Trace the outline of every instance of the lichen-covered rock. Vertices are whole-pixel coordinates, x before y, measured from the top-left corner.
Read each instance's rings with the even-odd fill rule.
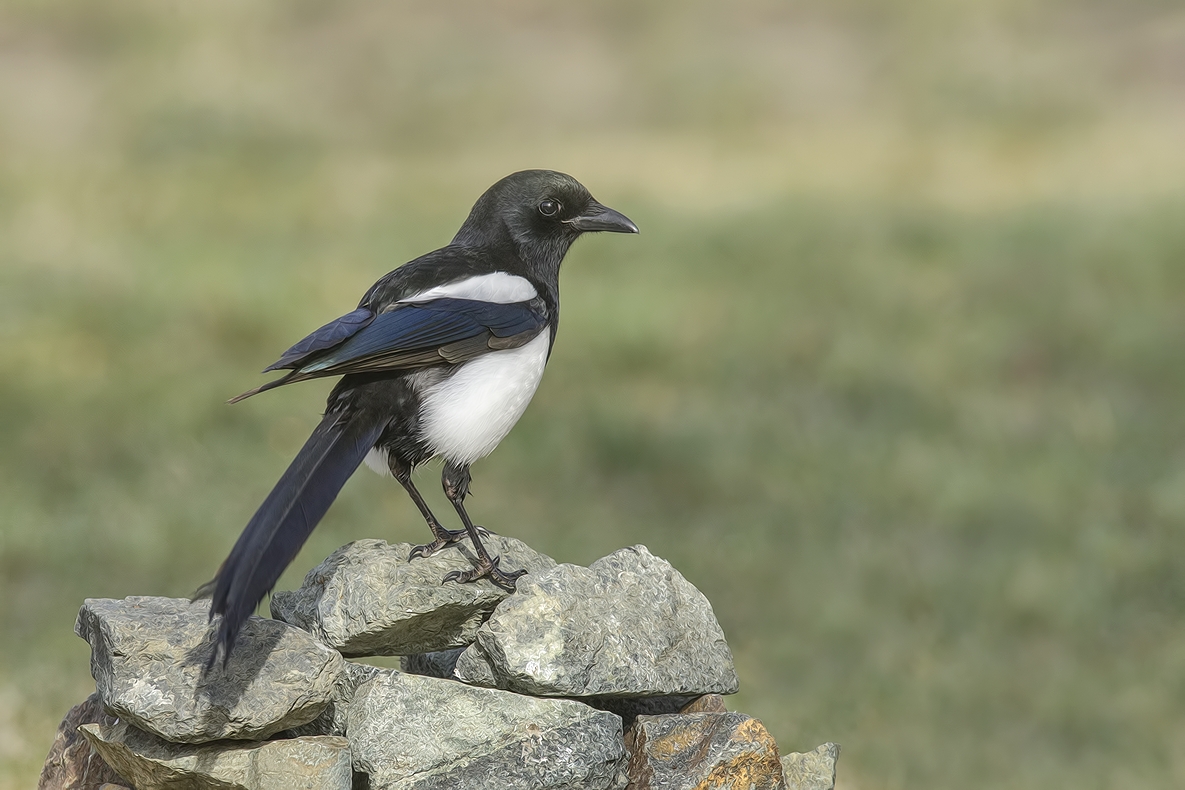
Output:
[[[280,737],[313,736],[327,735],[336,736],[345,736],[348,708],[358,687],[382,671],[378,667],[346,661],[344,670],[334,687],[331,702],[314,720],[282,733]]]
[[[93,790],[109,783],[126,783],[124,779],[104,761],[78,729],[82,724],[114,724],[116,720],[103,710],[100,698],[97,692],[68,712],[60,724],[52,746],[44,764],[37,790]]]
[[[619,717],[573,701],[536,699],[501,691],[469,687],[464,684],[384,669],[379,675],[359,688],[349,709],[347,730],[356,770],[368,774],[370,790],[440,790],[466,788],[597,790],[624,787],[626,758]]]
[[[782,768],[776,743],[760,721],[739,713],[696,713],[653,716],[639,716],[627,736],[631,755],[629,766],[629,790],[673,790],[685,788],[700,790],[784,790]]]
[[[472,569],[473,549],[464,543],[440,551],[431,556],[408,561],[413,544],[388,544],[380,540],[360,540],[341,547],[308,573],[300,590],[275,593],[270,600],[272,617],[300,627],[347,656],[406,655],[466,646],[473,640],[475,631],[509,593],[485,578],[468,584],[442,583],[445,574]],[[492,535],[484,542],[491,554],[502,556],[502,567],[536,573],[555,567],[555,561],[512,538]]]
[[[731,653],[708,600],[666,561],[655,557],[642,545],[617,551],[586,568],[567,564],[519,579],[516,593],[501,603],[457,661],[455,673],[464,682],[542,696],[662,696],[736,693],[737,682]]]
[[[307,737],[261,742],[225,741],[199,745],[170,743],[122,722],[111,726],[88,724],[80,729],[106,760],[130,780],[137,790],[349,790],[352,785],[351,757],[347,741],[339,737]]]
[[[841,747],[834,743],[826,743],[807,753],[789,753],[781,758],[786,790],[833,790],[835,785],[836,767]]]
[[[304,631],[277,621],[251,616],[240,634],[227,667],[217,662],[208,673],[203,672],[214,646],[208,624],[209,601],[145,597],[121,599],[87,599],[79,613],[74,630],[92,646],[91,669],[104,704],[113,715],[172,742],[199,743],[225,738],[255,740],[308,722],[317,717],[332,699],[334,687],[346,663],[339,653],[317,642]]]

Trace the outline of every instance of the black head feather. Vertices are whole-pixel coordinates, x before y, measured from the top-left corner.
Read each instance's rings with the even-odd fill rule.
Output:
[[[525,170],[507,176],[495,183],[478,199],[453,241],[454,245],[480,247],[512,246],[518,257],[542,275],[555,273],[572,243],[583,233],[590,231],[637,232],[636,226],[623,215],[600,204],[579,181],[566,174],[549,170]]]

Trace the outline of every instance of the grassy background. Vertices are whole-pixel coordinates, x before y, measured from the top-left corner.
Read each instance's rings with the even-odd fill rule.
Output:
[[[522,423],[475,475],[474,514],[561,560],[584,563],[638,541],[670,560],[712,600],[736,655],[743,690],[731,704],[764,720],[787,751],[840,741],[842,788],[1147,788],[1185,785],[1185,364],[1185,14],[1176,2],[938,1],[557,3],[71,2],[10,0],[0,7],[0,657],[0,788],[32,786],[61,714],[91,690],[86,647],[70,630],[84,596],[185,595],[210,575],[313,424],[328,387],[314,382],[226,407],[287,344],[350,307],[379,274],[447,240],[479,192],[503,174],[526,166],[565,169],[642,226],[642,236],[586,238],[572,251],[564,272],[564,326],[542,387]],[[423,540],[425,527],[396,485],[360,473],[280,584],[289,587],[330,550],[351,539]]]

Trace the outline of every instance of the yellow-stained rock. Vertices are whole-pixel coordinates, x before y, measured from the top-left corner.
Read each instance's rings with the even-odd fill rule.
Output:
[[[706,712],[638,717],[628,736],[631,759],[629,766],[630,790],[784,790],[782,768],[776,743],[760,721],[740,713]]]
[[[705,694],[695,698],[680,709],[679,713],[689,714],[690,713],[722,713],[727,712],[723,697],[718,694]]]
[[[104,711],[98,694],[94,693],[88,699],[71,709],[60,724],[54,742],[46,759],[38,785],[38,790],[94,790],[109,783],[124,781],[115,770],[109,767],[77,729],[82,724],[113,724],[116,720]]]

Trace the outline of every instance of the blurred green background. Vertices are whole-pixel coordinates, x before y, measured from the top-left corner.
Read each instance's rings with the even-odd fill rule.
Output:
[[[303,383],[230,408],[224,399],[261,381],[256,372],[307,331],[351,309],[373,279],[448,239],[484,187],[517,168],[566,170],[641,226],[642,236],[582,240],[564,265],[564,323],[543,385],[520,425],[474,475],[476,518],[563,561],[583,563],[638,542],[674,564],[712,600],[735,654],[743,691],[729,704],[764,720],[787,752],[839,741],[841,789],[1185,787],[1185,9],[1169,0],[677,2],[334,3],[5,0],[0,13],[0,788],[32,787],[61,715],[92,690],[86,645],[70,631],[83,597],[184,596],[209,577],[315,422],[329,385]],[[399,487],[365,471],[354,478],[279,586],[289,589],[332,548],[362,536],[421,542],[427,530]]]

